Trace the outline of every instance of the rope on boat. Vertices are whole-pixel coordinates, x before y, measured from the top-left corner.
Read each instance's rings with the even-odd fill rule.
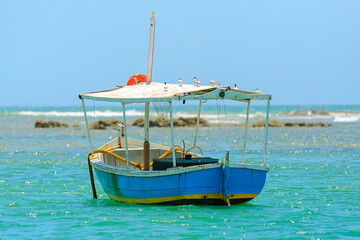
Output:
[[[106,154],[116,159],[117,160],[121,161],[125,163],[128,161],[124,158],[108,150],[102,149],[97,149],[92,152],[97,153],[101,153]],[[139,168],[141,170],[143,169],[143,165],[138,163],[133,162],[129,160],[129,163],[131,166]]]
[[[165,158],[171,154],[172,152],[172,148],[169,149],[169,150],[159,157],[160,158]],[[180,146],[176,146],[175,149],[175,151],[179,151],[183,152],[183,150]]]
[[[123,162],[126,163],[127,161],[126,159],[114,153],[109,150],[100,148],[93,151],[95,153],[101,153],[106,154],[114,158],[115,159]],[[143,164],[133,162],[129,160],[129,164],[134,167],[139,168],[137,169],[143,170],[144,168]],[[158,158],[165,158],[169,156],[172,152],[172,148],[170,149]],[[181,151],[183,154],[183,149],[179,146],[177,146],[176,148],[175,146],[175,151]],[[149,167],[153,166],[153,162],[151,162]],[[91,151],[88,156],[88,159],[91,159],[89,158],[91,155]]]

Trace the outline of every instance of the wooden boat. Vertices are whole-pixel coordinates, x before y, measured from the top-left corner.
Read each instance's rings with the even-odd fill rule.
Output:
[[[79,94],[79,98],[82,100],[88,138],[91,150],[88,159],[89,170],[93,193],[93,197],[97,199],[93,173],[93,168],[104,190],[109,197],[117,201],[144,204],[239,204],[253,199],[262,191],[269,168],[265,161],[267,146],[269,114],[271,95],[253,92],[243,91],[236,88],[222,87],[213,83],[209,86],[201,86],[196,78],[195,84],[182,84],[182,80],[177,84],[168,84],[151,81],[153,45],[155,20],[153,15],[151,21],[150,41],[148,67],[146,82],[132,79],[133,84],[112,89]],[[195,153],[197,135],[201,110],[202,101],[220,100],[224,99],[247,103],[247,110],[242,159],[229,159],[229,151],[224,152],[225,159],[217,159]],[[122,104],[124,124],[118,127],[119,136],[97,149],[93,149],[85,106],[85,99],[91,100],[117,102]],[[262,165],[245,164],[246,140],[248,127],[250,100],[266,100],[267,104],[264,151]],[[171,104],[175,101],[199,101],[199,108],[194,143],[191,151],[175,146],[173,116],[173,108]],[[150,102],[169,104],[171,143],[167,146],[149,142],[149,106]],[[144,125],[144,140],[133,139],[128,137],[126,117],[126,104],[141,103],[145,104]]]

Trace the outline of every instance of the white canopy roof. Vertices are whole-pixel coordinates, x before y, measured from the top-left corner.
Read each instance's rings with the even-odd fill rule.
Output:
[[[259,94],[252,92],[243,91],[235,89],[231,89],[230,87],[210,86],[198,86],[186,84],[179,85],[177,84],[166,84],[154,82],[151,82],[151,84],[141,83],[135,85],[125,86],[113,89],[94,92],[83,93],[78,96],[83,99],[88,99],[100,101],[121,102],[127,103],[152,102],[166,102],[174,100],[195,100],[226,99],[244,101],[255,99],[262,100],[271,99],[271,94]]]

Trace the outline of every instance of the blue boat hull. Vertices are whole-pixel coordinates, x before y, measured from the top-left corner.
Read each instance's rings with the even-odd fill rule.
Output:
[[[258,168],[252,169],[248,167],[231,167],[233,166],[224,167],[220,164],[212,164],[162,171],[151,171],[147,172],[113,167],[99,161],[91,164],[95,170],[97,176],[104,190],[110,198],[117,201],[133,203],[148,204],[217,204],[236,204],[248,201],[256,197],[262,190],[265,183],[267,168],[261,169]]]

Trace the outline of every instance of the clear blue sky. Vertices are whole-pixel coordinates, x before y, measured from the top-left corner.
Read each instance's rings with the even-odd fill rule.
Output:
[[[273,94],[272,104],[360,104],[360,0],[320,1],[316,0],[210,1],[47,1],[18,1],[2,0],[0,6],[0,106],[66,106],[80,104],[77,95],[81,92],[112,88],[117,85],[125,84],[131,74],[146,73],[149,39],[149,20],[153,10],[156,14],[156,25],[153,76],[154,81],[176,83],[180,76],[185,83],[191,83],[194,76],[207,84],[211,78],[225,86],[237,83],[240,89],[251,90],[258,88],[264,92]]]

